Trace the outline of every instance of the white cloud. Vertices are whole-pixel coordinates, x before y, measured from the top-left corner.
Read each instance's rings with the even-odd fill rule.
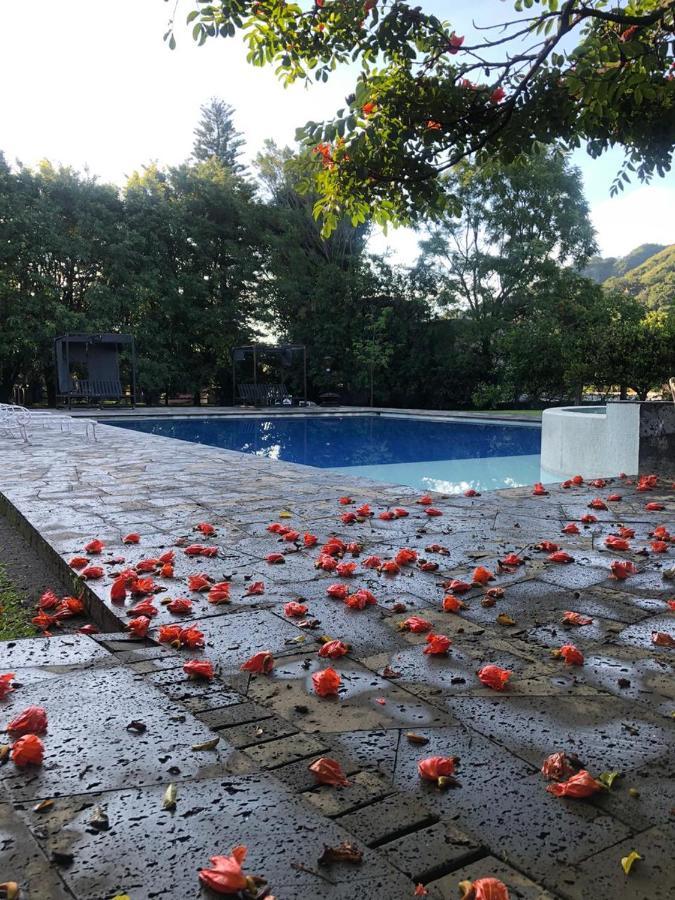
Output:
[[[675,188],[670,178],[668,183],[659,183],[635,188],[631,192],[591,205],[591,217],[598,234],[601,255],[606,256],[622,256],[641,244],[648,243],[675,244]]]

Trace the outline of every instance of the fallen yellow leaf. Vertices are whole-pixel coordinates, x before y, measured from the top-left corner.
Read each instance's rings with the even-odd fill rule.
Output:
[[[643,859],[636,851],[632,851],[629,855],[621,859],[621,865],[626,875],[630,873],[632,867],[635,861]]]

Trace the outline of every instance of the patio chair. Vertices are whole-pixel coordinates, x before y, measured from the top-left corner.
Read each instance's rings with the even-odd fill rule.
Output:
[[[0,407],[0,434],[5,434],[11,437],[20,437],[24,442],[28,442],[28,437],[25,424],[11,409],[8,405],[2,404]]]
[[[16,423],[23,427],[25,433],[27,434],[26,427],[40,425],[44,428],[58,425],[61,431],[70,431],[74,423],[79,421],[72,417],[45,410],[32,410],[13,404],[0,404],[0,413],[4,412],[9,419],[13,417]],[[82,419],[85,436],[89,437],[90,431],[94,441],[96,441],[96,422],[92,420]]]

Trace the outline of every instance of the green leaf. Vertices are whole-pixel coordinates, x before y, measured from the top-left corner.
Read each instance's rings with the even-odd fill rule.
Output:
[[[617,771],[606,771],[599,776],[597,780],[604,785],[607,789],[611,789],[614,782],[617,778],[621,777],[621,773]]]

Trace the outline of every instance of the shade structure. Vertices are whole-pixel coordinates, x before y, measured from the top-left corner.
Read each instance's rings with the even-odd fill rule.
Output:
[[[231,352],[232,360],[232,392],[233,406],[237,401],[237,396],[242,402],[257,405],[273,405],[280,402],[288,395],[283,384],[259,383],[258,361],[264,356],[276,358],[282,368],[290,368],[295,358],[301,354],[302,362],[303,400],[307,401],[307,370],[306,347],[300,344],[254,344],[232,348]],[[237,378],[237,363],[243,363],[252,360],[252,382],[241,383]]]
[[[131,373],[131,406],[136,402],[136,362],[134,337],[128,334],[106,333],[73,333],[57,337],[54,342],[57,388],[57,399],[65,399],[70,407],[74,399],[92,403],[99,403],[104,400],[122,400],[124,395],[120,374],[120,354],[125,347],[130,350]]]

